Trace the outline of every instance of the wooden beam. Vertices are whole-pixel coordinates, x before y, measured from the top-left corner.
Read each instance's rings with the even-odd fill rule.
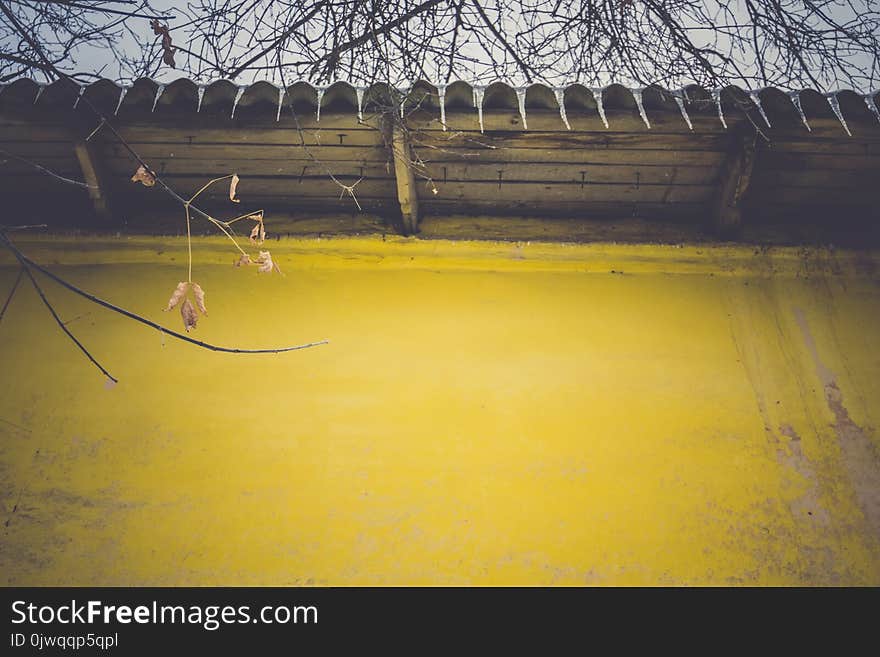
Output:
[[[713,226],[721,236],[734,237],[742,227],[742,215],[741,202],[749,186],[755,161],[757,133],[746,124],[742,124],[734,133],[732,146],[721,168],[719,186],[713,214]]]
[[[392,139],[392,146],[398,199],[401,211],[404,234],[411,235],[418,232],[419,206],[415,180],[412,164],[411,150],[407,134],[399,125],[395,124],[393,128]]]
[[[96,155],[95,150],[90,143],[82,139],[74,141],[74,150],[81,169],[84,180],[89,186],[88,192],[97,216],[101,221],[108,224],[112,222],[112,212],[108,194],[108,187],[101,167]]]

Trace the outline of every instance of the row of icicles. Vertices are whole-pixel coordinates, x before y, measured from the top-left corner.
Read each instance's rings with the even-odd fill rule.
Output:
[[[848,135],[852,135],[842,112],[836,91],[825,95],[830,107]],[[686,89],[670,92],[690,130],[694,129],[685,105],[688,100]],[[483,100],[486,86],[473,86],[473,102],[478,114],[480,129],[484,133],[483,118]],[[590,88],[597,105],[597,110],[605,128],[609,127],[603,104],[604,88]],[[648,129],[652,128],[642,101],[643,89],[630,89],[641,117]],[[528,129],[525,102],[527,89],[519,86],[515,90],[518,101],[518,106],[524,129]],[[560,116],[567,129],[572,130],[565,111],[564,88],[555,88],[554,92],[559,108]],[[807,130],[811,130],[800,100],[800,92],[790,91],[788,95]],[[438,90],[441,124],[446,131],[445,86],[435,85]],[[721,123],[726,130],[727,125],[722,108],[721,89],[713,89],[712,93]],[[767,126],[771,125],[756,91],[750,91],[749,95]],[[366,88],[355,87],[358,107],[358,120],[363,121],[363,104]],[[880,112],[872,95],[867,94],[862,97],[873,115],[880,121]],[[315,87],[317,95],[316,121],[320,121],[321,105],[326,87]],[[239,86],[232,105],[231,118],[234,118],[237,107],[247,87]],[[280,88],[278,95],[276,121],[280,120],[286,89]],[[154,98],[151,111],[155,112],[159,100],[167,85],[159,84]],[[130,87],[123,86],[114,113],[117,114]],[[197,113],[201,108],[206,86],[200,85],[198,90]],[[82,85],[73,107],[76,108],[87,87]],[[46,86],[40,85],[34,100],[35,105]],[[401,118],[405,114],[402,102],[400,108]]]

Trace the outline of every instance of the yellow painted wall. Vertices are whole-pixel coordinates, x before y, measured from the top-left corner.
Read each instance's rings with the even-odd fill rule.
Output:
[[[199,350],[107,312],[46,282],[45,289],[70,327],[121,382],[112,388],[59,331],[30,288],[22,286],[0,326],[0,486],[5,524],[0,545],[0,575],[4,584],[144,585],[225,584],[880,584],[880,288],[875,255],[796,249],[709,247],[508,244],[354,238],[277,241],[271,248],[286,276],[265,276],[232,267],[233,253],[218,239],[197,240],[194,278],[206,289],[209,313],[193,335],[218,344],[258,347],[330,339],[330,345],[278,356],[225,355]],[[179,330],[180,316],[160,312],[175,285],[185,277],[185,243],[179,239],[28,239],[19,242],[25,252],[80,286]],[[7,253],[0,268],[0,293],[4,298],[16,272]]]

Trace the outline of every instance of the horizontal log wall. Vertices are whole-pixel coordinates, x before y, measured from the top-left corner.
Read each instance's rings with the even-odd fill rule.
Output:
[[[568,127],[557,110],[529,110],[527,130],[518,111],[487,108],[482,114],[482,130],[476,111],[448,110],[445,131],[434,111],[411,111],[404,120],[415,164],[415,193],[422,216],[479,214],[590,219],[632,218],[698,223],[708,220],[737,126],[752,120],[760,127],[751,181],[742,201],[745,222],[788,220],[839,222],[849,215],[877,219],[880,196],[880,124],[875,120],[849,120],[850,137],[836,118],[811,119],[809,132],[802,124],[768,128],[747,114],[728,115],[726,130],[716,115],[692,115],[692,130],[678,112],[651,112],[649,129],[637,113],[624,109],[606,109],[607,129],[596,112],[568,110]],[[224,114],[184,111],[172,105],[154,112],[132,111],[114,121],[124,139],[184,198],[210,179],[238,172],[242,206],[229,204],[224,184],[207,191],[199,202],[225,216],[262,208],[290,213],[357,213],[358,206],[344,187],[349,185],[361,209],[394,222],[399,215],[398,185],[389,140],[378,115],[366,112],[361,122],[354,111],[323,111],[319,122],[312,114],[297,117],[246,114],[233,119]],[[54,107],[28,110],[0,105],[0,148],[70,178],[84,180],[73,145],[94,129],[96,120],[87,113]],[[57,214],[56,221],[79,226],[92,208],[87,190],[61,184],[26,164],[7,157],[3,165],[0,190],[10,212]],[[107,128],[99,130],[89,142],[94,159],[100,163],[116,223],[149,221],[149,215],[175,207],[161,191],[129,181],[138,164]]]

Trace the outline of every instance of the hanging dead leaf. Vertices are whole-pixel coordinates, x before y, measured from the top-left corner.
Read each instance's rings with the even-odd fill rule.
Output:
[[[141,182],[144,186],[149,187],[154,186],[156,181],[154,174],[148,170],[142,165],[137,170],[131,178],[131,182]]]
[[[256,222],[257,222],[252,229],[249,237],[251,241],[257,244],[261,244],[265,241],[266,237],[263,210],[249,216],[248,218]]]
[[[151,22],[152,29],[155,35],[162,35],[163,62],[173,68],[175,67],[174,56],[175,50],[172,46],[172,39],[167,25],[164,26],[160,24],[158,20],[154,19]]]
[[[266,235],[264,225],[261,220],[259,223],[254,226],[250,234],[250,240],[257,244],[261,244],[266,240]]]
[[[189,283],[185,282],[180,282],[174,291],[170,299],[166,308],[164,311],[169,311],[175,307],[185,296],[188,290]]]
[[[193,296],[194,296],[198,310],[203,314],[207,316],[207,312],[205,302],[205,294],[202,288],[196,283],[192,283]]]
[[[261,251],[256,262],[259,265],[258,270],[259,273],[264,273],[271,272],[273,265],[270,255],[268,251]]]
[[[280,268],[273,261],[269,251],[259,251],[259,257],[256,262],[259,264],[258,272],[263,273],[270,273],[274,270],[281,274]]]
[[[252,264],[251,260],[248,254],[242,254],[237,261],[234,262],[234,266],[238,267],[245,266]]]
[[[229,193],[229,197],[232,202],[239,203],[240,199],[235,198],[237,191],[237,186],[240,180],[237,174],[233,174],[230,185]]]
[[[184,322],[184,326],[187,332],[195,328],[198,320],[198,315],[190,300],[186,298],[181,306],[180,312]]]

